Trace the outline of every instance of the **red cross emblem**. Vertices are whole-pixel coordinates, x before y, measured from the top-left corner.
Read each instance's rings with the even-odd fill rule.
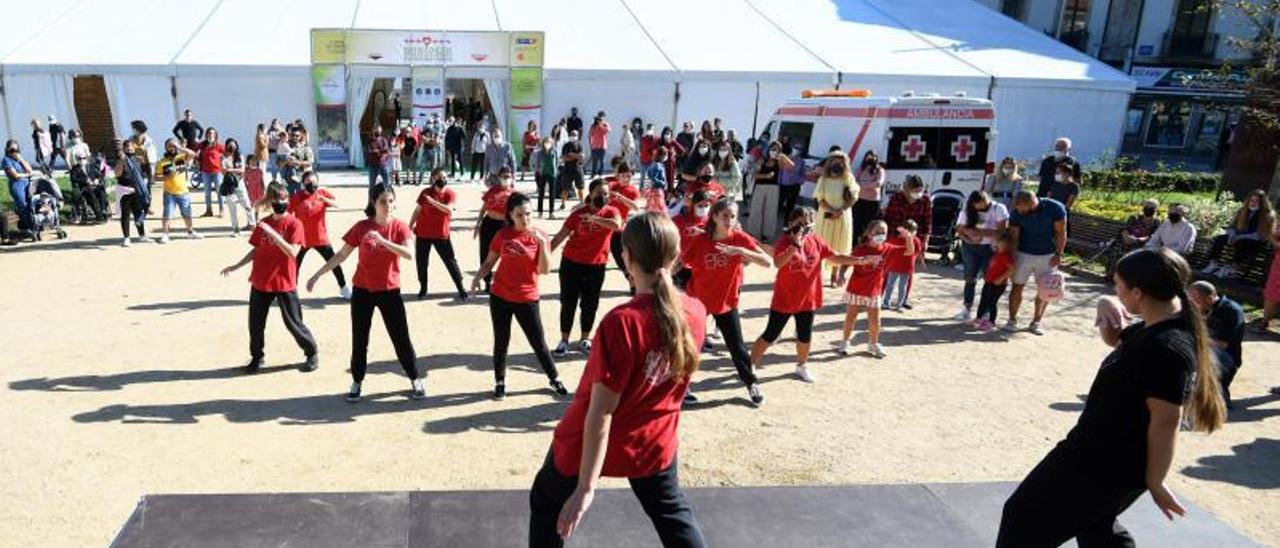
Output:
[[[961,135],[955,141],[951,143],[951,154],[960,162],[968,162],[975,151],[974,144],[969,135]]]
[[[920,157],[925,153],[927,144],[922,140],[920,135],[909,135],[907,139],[900,144],[900,154],[909,162],[914,162],[919,161]]]

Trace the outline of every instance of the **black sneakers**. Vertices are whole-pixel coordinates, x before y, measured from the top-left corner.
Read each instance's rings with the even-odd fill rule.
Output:
[[[356,403],[360,400],[361,392],[361,384],[357,382],[353,382],[345,398],[348,402],[352,403]]]
[[[747,387],[752,404],[757,407],[762,406],[765,401],[765,398],[757,384],[752,384]]]
[[[251,358],[250,362],[244,367],[244,372],[249,374],[257,373],[260,369],[262,364],[262,358]]]
[[[302,371],[307,372],[311,372],[315,371],[318,367],[318,355],[314,354],[306,356]]]
[[[506,396],[506,391],[504,383],[496,383],[494,390],[494,394],[493,396],[495,400],[504,400]]]
[[[420,378],[411,380],[411,398],[415,400],[420,400],[425,399],[426,395],[423,379]]]
[[[563,397],[569,395],[569,392],[562,382],[558,380],[550,380],[550,386],[555,395]]]

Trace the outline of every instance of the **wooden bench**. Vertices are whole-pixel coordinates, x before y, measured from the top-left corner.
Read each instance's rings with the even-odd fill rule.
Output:
[[[1081,214],[1071,214],[1068,219],[1067,226],[1067,249],[1074,252],[1090,257],[1103,249],[1108,241],[1118,238],[1120,233],[1126,227],[1125,223],[1099,217]]]

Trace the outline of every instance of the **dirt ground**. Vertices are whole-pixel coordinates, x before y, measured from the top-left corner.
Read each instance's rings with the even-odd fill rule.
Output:
[[[224,279],[217,272],[245,253],[245,239],[232,239],[225,220],[204,219],[197,223],[208,239],[120,247],[118,224],[71,228],[70,240],[0,249],[7,337],[0,360],[0,527],[11,546],[101,546],[109,543],[143,494],[472,489],[524,489],[530,484],[566,403],[553,399],[522,336],[513,337],[508,400],[491,402],[490,328],[483,297],[461,306],[451,302],[448,276],[436,260],[427,302],[408,299],[409,323],[421,362],[430,369],[427,400],[411,401],[385,331],[375,320],[363,402],[344,403],[350,340],[348,312],[331,277],[304,298],[306,321],[321,343],[322,367],[310,375],[297,371],[301,355],[273,311],[267,329],[267,368],[250,377],[237,369],[247,361],[247,269]],[[768,401],[762,409],[751,408],[722,347],[707,358],[695,384],[704,404],[685,412],[681,430],[683,483],[692,486],[778,485],[1019,480],[1072,425],[1105,349],[1092,330],[1092,309],[1104,286],[1073,279],[1069,301],[1051,309],[1045,336],[970,334],[953,321],[961,286],[955,270],[931,266],[916,278],[913,312],[886,314],[886,359],[840,358],[834,352],[842,317],[834,289],[817,321],[812,368],[819,383],[806,385],[791,377],[793,353],[789,337],[773,348],[760,371]],[[1259,542],[1280,546],[1280,398],[1267,392],[1280,382],[1276,340],[1251,337],[1245,345],[1245,365],[1232,388],[1239,401],[1227,428],[1211,436],[1183,434],[1169,482],[1176,493],[1198,503]],[[749,266],[743,294],[744,330],[752,338],[764,330],[773,272]],[[477,264],[477,247],[469,232],[480,192],[464,185],[454,225],[455,244],[468,279]],[[329,175],[344,209],[329,215],[330,234],[337,239],[359,215],[364,200],[359,175]],[[558,282],[552,274],[542,278],[544,327],[556,331]],[[626,299],[622,276],[610,270],[602,311]],[[573,390],[585,360],[577,355],[559,362]],[[418,188],[404,187],[397,216],[408,218]],[[413,265],[403,264],[406,291],[416,292]],[[320,268],[319,256],[307,257],[303,276]],[[559,222],[540,220],[537,225],[553,231]]]

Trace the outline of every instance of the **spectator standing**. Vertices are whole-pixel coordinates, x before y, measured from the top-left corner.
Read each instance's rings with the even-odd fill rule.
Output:
[[[644,187],[651,166],[654,162],[654,154],[660,143],[660,139],[656,134],[651,123],[645,129],[639,141],[639,158],[641,169],[641,186]]]
[[[740,161],[744,158],[745,152],[743,144],[737,138],[735,130],[729,129],[726,134],[726,141],[730,146],[731,152],[736,159]]]
[[[552,137],[548,136],[541,139],[541,143],[531,151],[529,162],[534,172],[537,197],[537,212],[540,217],[544,215],[544,194],[548,200],[546,211],[553,220],[555,216],[555,198],[559,192],[558,183],[559,156],[560,151]]]
[[[231,225],[233,232],[233,237],[239,237],[241,228],[237,212],[237,204],[243,209],[246,215],[246,223],[243,228],[252,232],[257,221],[255,210],[256,206],[249,200],[246,187],[243,181],[245,170],[244,160],[241,154],[238,142],[232,138],[228,138],[223,145],[225,152],[222,160],[223,180],[219,188],[219,194],[226,197],[229,204]]]
[[[36,164],[41,171],[50,172],[52,168],[52,158],[53,150],[51,138],[48,132],[41,124],[39,120],[34,118],[31,120],[32,132],[32,139],[36,157]]]
[[[898,227],[905,226],[908,220],[914,221],[918,229],[912,232],[927,242],[932,226],[932,199],[924,190],[924,184],[919,176],[913,174],[907,176],[904,182],[903,191],[895,194],[890,198],[884,214],[887,223],[891,234],[896,234]],[[908,301],[914,278],[908,276],[906,288],[902,291],[900,301],[901,307],[909,310],[913,307]],[[923,258],[923,250],[919,255]]]
[[[1022,292],[1028,280],[1034,275],[1039,283],[1040,277],[1048,274],[1059,267],[1065,249],[1067,212],[1062,204],[1050,198],[1041,199],[1024,190],[1015,196],[1015,208],[1010,217],[1009,230],[1016,245],[1015,271],[1012,280],[1013,284],[1009,302],[1009,318],[1004,328],[1006,332],[1017,329],[1017,316],[1022,300]],[[1037,293],[1034,303],[1034,317],[1027,330],[1036,335],[1043,335],[1040,324],[1048,305]]]
[[[170,242],[169,227],[174,208],[183,217],[189,238],[200,239],[204,237],[194,231],[189,193],[190,190],[188,176],[191,160],[197,153],[182,146],[178,138],[172,138],[165,142],[165,154],[156,164],[156,174],[163,186],[163,199],[162,236],[158,239],[159,243],[166,243]]]
[[[681,160],[685,154],[691,152],[693,149],[696,138],[692,122],[686,121],[683,125],[682,130],[675,138],[682,148]]]
[[[202,216],[207,218],[214,216],[212,208],[213,196],[217,195],[218,212],[217,217],[222,219],[224,211],[223,194],[219,192],[223,176],[222,167],[222,159],[225,154],[225,147],[218,139],[218,133],[216,128],[210,127],[203,134],[204,139],[196,149],[198,154],[199,180],[204,189],[206,209]]]
[[[275,149],[272,145],[266,124],[259,123],[255,129],[254,145],[253,154],[245,158],[245,165],[265,166],[272,160],[271,156]]]
[[[446,153],[448,157],[449,173],[450,177],[457,177],[464,169],[462,154],[463,149],[466,138],[465,131],[462,127],[460,122],[455,118],[451,118],[448,122],[448,126],[445,131],[444,142]]]
[[[978,276],[986,274],[985,279],[998,277],[989,272],[989,266],[995,252],[996,240],[1005,233],[1008,227],[1009,213],[1004,204],[994,200],[983,191],[975,191],[967,198],[965,207],[960,213],[957,219],[957,235],[961,241],[961,255],[963,259],[964,271],[963,308],[954,318],[958,321],[970,321],[973,317],[972,312],[975,298]],[[1003,293],[1005,279],[1000,284],[986,283],[994,290],[998,284],[1000,295],[991,297],[993,303]],[[986,320],[993,324],[996,313],[992,307]],[[1012,256],[1013,249],[1005,249],[1007,255]]]
[[[389,166],[390,160],[390,143],[383,134],[383,130],[380,125],[375,125],[370,139],[366,144],[366,160],[370,188],[375,187],[380,177],[383,184],[390,186]]]
[[[521,143],[522,147],[522,153],[520,165],[520,179],[524,180],[526,172],[532,171],[536,171],[536,169],[531,169],[531,156],[541,140],[538,131],[537,122],[530,120],[522,137]]]
[[[576,191],[576,195],[580,204],[583,203],[585,182],[582,165],[583,159],[583,152],[578,133],[570,130],[568,141],[562,146],[560,158],[562,163],[560,174],[561,209],[564,209],[564,204],[570,191]]]
[[[869,150],[864,156],[861,165],[855,174],[854,178],[858,188],[857,199],[853,206],[853,234],[862,235],[870,222],[881,217],[880,202],[885,181],[885,170],[879,162],[875,152]]]
[[[785,212],[791,212],[796,208],[801,190],[804,183],[806,174],[805,165],[805,150],[802,144],[796,143],[791,146],[790,150],[784,150],[788,155],[794,167],[782,170],[779,176],[780,202],[779,209]],[[732,156],[732,140],[721,145],[722,150],[728,144]]]
[[[1074,175],[1073,168],[1065,163],[1058,165],[1054,180],[1054,183],[1049,196],[1063,204],[1069,213],[1071,211],[1078,198],[1081,191],[1081,186],[1079,177]]]
[[[272,119],[267,131],[268,145],[268,158],[266,163],[260,165],[265,165],[271,174],[271,182],[277,182],[279,171],[277,154],[280,146],[288,137],[278,119]]]
[[[1181,255],[1185,255],[1191,252],[1197,237],[1197,229],[1193,224],[1186,220],[1186,215],[1190,212],[1185,205],[1174,204],[1170,209],[1167,219],[1162,222],[1148,240],[1145,247],[1151,249],[1167,248]]]
[[[605,158],[608,135],[611,129],[610,125],[606,120],[602,114],[594,119],[588,135],[589,139],[591,165],[590,166],[592,178],[598,177],[604,172]]]
[[[639,166],[637,151],[637,139],[630,129],[624,129],[619,140],[619,149],[618,158],[632,166]]]
[[[564,127],[567,132],[567,134],[572,136],[576,135],[580,136],[583,129],[583,120],[579,117],[577,107],[572,107],[571,110],[570,115],[565,121]]]
[[[756,170],[752,191],[752,198],[750,202],[750,213],[747,219],[746,232],[763,241],[771,241],[778,232],[780,213],[780,193],[778,183],[779,172],[794,168],[789,157],[782,154],[781,143],[775,142],[769,145],[767,156]]]
[[[121,142],[114,170],[116,185],[115,190],[119,199],[121,229],[123,234],[122,246],[130,247],[130,217],[133,216],[133,223],[137,231],[137,241],[146,242],[145,217],[149,208],[150,194],[147,177],[143,173],[138,146],[132,139]]]
[[[485,165],[485,156],[490,140],[488,133],[482,126],[477,126],[473,132],[471,140],[471,170],[470,179],[473,180],[479,176],[482,180],[486,174],[484,171]]]
[[[830,153],[819,168],[820,174],[815,188],[814,197],[819,207],[816,234],[838,255],[848,255],[853,249],[852,218],[851,209],[854,203],[854,183],[847,155],[839,151]],[[827,265],[831,269],[830,282],[832,288],[845,285],[845,274],[848,270],[844,266],[828,261]]]
[[[1055,186],[1056,176],[1060,165],[1066,165],[1071,169],[1072,179],[1077,181],[1081,180],[1082,170],[1080,163],[1071,155],[1072,143],[1068,137],[1059,137],[1054,144],[1052,154],[1043,159],[1039,168],[1039,185],[1035,195],[1040,198],[1051,197]]]
[[[17,141],[10,139],[5,146],[5,155],[0,164],[6,174],[9,185],[9,191],[15,212],[18,217],[18,227],[23,239],[31,237],[34,232],[34,221],[32,215],[30,200],[30,178],[33,171],[30,165],[22,158]]]
[[[495,128],[485,149],[484,162],[485,166],[484,170],[486,175],[499,173],[504,167],[515,174],[517,168],[512,144],[504,139],[503,131]]]
[[[718,145],[712,163],[715,169],[715,180],[725,188],[725,194],[736,201],[741,196],[743,176],[738,162],[732,154],[731,149],[728,143],[723,142]],[[791,211],[782,206],[786,203],[780,199],[779,206],[779,211]],[[794,171],[794,169],[784,169],[783,172]]]
[[[176,123],[172,131],[173,135],[177,138],[181,140],[180,144],[183,148],[192,149],[198,148],[200,141],[204,139],[204,128],[199,122],[195,120],[191,110],[186,108],[183,113],[183,118]]]
[[[136,145],[136,157],[148,188],[154,182],[154,166],[159,158],[158,148],[153,139],[148,133],[148,126],[141,120],[135,120],[130,123],[133,134],[130,140]]]
[[[65,165],[70,170],[70,164],[67,160],[66,154],[67,150],[67,138],[68,132],[55,116],[51,115],[48,118],[48,132],[50,140],[51,154],[48,162],[48,166],[50,171],[55,168],[56,160],[62,159]]]
[[[1023,189],[1023,179],[1016,162],[1012,157],[1006,157],[1001,160],[999,169],[988,177],[985,189],[991,199],[1003,205],[1007,209],[1012,207],[1013,196]]]

